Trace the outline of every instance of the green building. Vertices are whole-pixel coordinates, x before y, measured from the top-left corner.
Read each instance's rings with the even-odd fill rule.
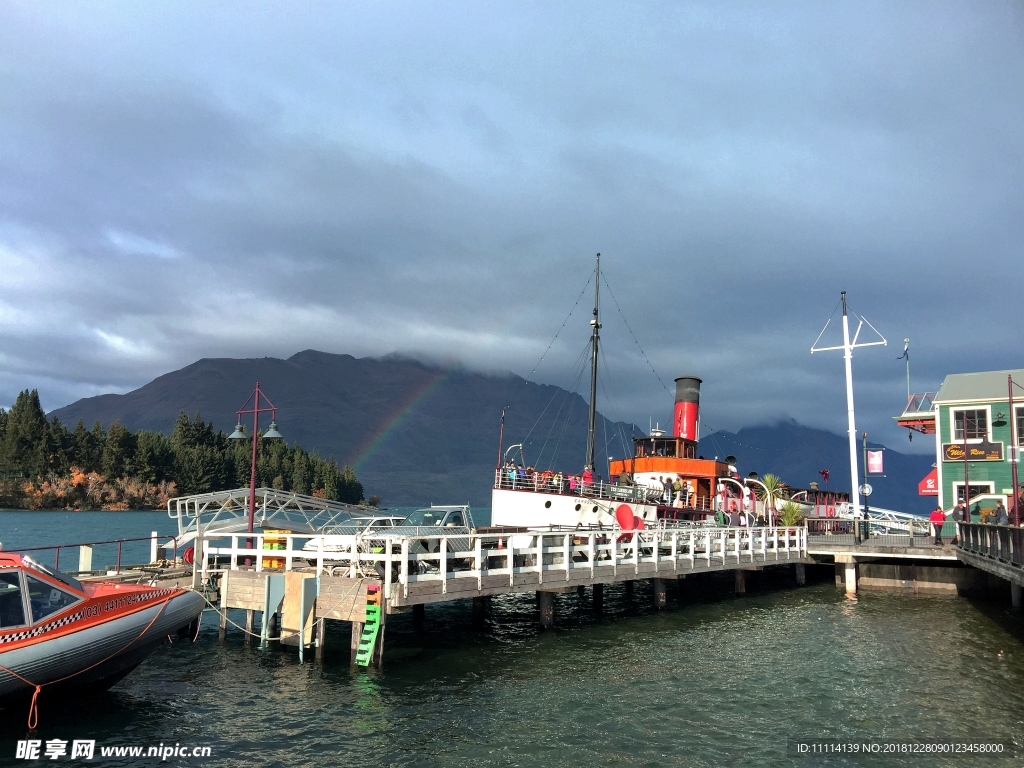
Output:
[[[1013,505],[1013,486],[1012,471],[1020,449],[1024,444],[1024,369],[947,375],[936,395],[913,395],[906,410],[897,420],[900,424],[916,431],[935,435],[936,463],[933,474],[921,481],[921,493],[937,496],[939,505],[948,510],[964,497],[965,469],[972,509],[978,504],[982,510],[993,509],[999,500],[1010,510]],[[1013,405],[1011,410],[1010,395],[1011,386],[1013,390]]]

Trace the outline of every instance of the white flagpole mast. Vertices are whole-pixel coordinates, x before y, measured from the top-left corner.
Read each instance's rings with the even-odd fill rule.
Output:
[[[821,348],[812,345],[811,354],[818,352],[843,350],[844,354],[848,419],[849,454],[851,475],[851,502],[853,518],[860,517],[860,495],[857,451],[852,372],[852,352],[854,348],[887,344],[886,340],[879,334],[880,341],[858,343],[859,334],[865,322],[874,332],[879,333],[864,318],[860,318],[857,330],[852,340],[850,336],[846,296],[846,291],[841,291],[841,300],[843,311],[843,345]],[[829,323],[828,321],[816,340],[815,345],[824,333]]]
[[[860,515],[860,502],[855,419],[852,371],[852,353],[853,347],[850,341],[846,296],[846,292],[842,290],[841,295],[843,310],[843,344],[845,365],[846,393],[848,416],[848,431],[849,453],[851,476],[851,494],[852,516],[857,519]]]

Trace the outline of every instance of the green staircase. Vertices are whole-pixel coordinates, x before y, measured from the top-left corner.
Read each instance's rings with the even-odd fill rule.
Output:
[[[373,657],[379,633],[381,620],[381,594],[380,587],[374,583],[367,586],[367,593],[364,624],[360,638],[356,656],[356,665],[368,668]]]

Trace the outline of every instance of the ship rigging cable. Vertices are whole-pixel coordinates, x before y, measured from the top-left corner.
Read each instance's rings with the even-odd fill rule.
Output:
[[[669,390],[640,345],[635,335],[632,331],[611,289],[606,276],[602,276],[605,285],[612,298],[618,312],[638,349],[659,382],[663,387],[667,393],[672,394]]]

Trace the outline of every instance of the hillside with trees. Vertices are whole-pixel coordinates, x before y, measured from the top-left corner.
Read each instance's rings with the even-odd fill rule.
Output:
[[[191,420],[185,412],[180,412],[169,437],[159,432],[141,429],[133,432],[116,419],[107,430],[97,420],[89,430],[81,418],[71,431],[56,417],[48,420],[40,405],[37,391],[22,391],[10,411],[0,410],[0,507],[36,509],[72,508],[118,510],[161,507],[172,497],[247,486],[250,480],[252,439],[232,440],[196,415]],[[340,468],[334,457],[324,458],[278,439],[258,442],[257,484],[350,503],[361,502],[363,489],[351,467]]]

